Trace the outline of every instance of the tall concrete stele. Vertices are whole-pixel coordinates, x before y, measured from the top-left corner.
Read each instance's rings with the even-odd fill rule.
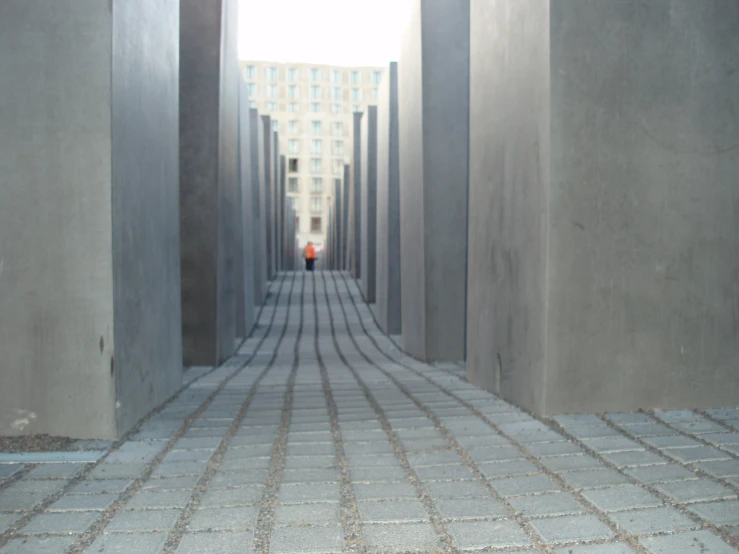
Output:
[[[365,268],[359,281],[360,288],[367,303],[374,305],[376,298],[377,208],[377,106],[368,106],[367,112],[363,115],[361,129],[362,135],[361,178],[361,215],[360,219],[361,235],[360,239],[361,247],[361,267]]]
[[[0,168],[0,435],[42,433],[83,438],[115,438],[181,386],[180,277],[178,199],[178,40],[179,3],[175,0],[117,2],[113,12],[108,2],[49,2],[45,0],[4,1],[0,10]]]
[[[353,278],[360,280],[362,275],[361,262],[361,215],[362,211],[361,204],[362,199],[361,184],[362,180],[361,163],[361,129],[362,113],[354,113],[353,127],[352,186],[352,222],[352,235],[351,254],[352,264],[351,269]]]
[[[731,71],[739,62],[739,4],[734,0],[693,0],[492,2],[472,0],[471,109],[468,341],[467,378],[537,413],[624,411],[639,408],[687,408],[736,405],[739,394],[738,286],[737,179],[739,172],[739,71]]]
[[[460,361],[464,359],[465,339],[469,100],[469,0],[414,0],[410,20],[404,33],[399,66],[400,148],[402,325],[402,344],[406,351],[423,361]]]

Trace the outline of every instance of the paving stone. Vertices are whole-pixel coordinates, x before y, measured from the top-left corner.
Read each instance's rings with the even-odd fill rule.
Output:
[[[703,462],[695,464],[698,468],[715,477],[727,477],[739,475],[739,460],[731,459],[732,460],[715,461]]]
[[[455,465],[429,466],[420,467],[416,469],[418,476],[423,480],[452,480],[469,479],[474,478],[474,475],[468,467],[462,464]]]
[[[619,413],[608,413],[604,414],[605,418],[618,425],[625,425],[639,423],[652,423],[654,420],[649,415],[636,412],[621,412]]]
[[[678,481],[654,484],[654,487],[661,492],[679,502],[693,502],[715,500],[730,498],[735,498],[736,494],[729,489],[723,486],[706,479],[697,479],[688,481]]]
[[[352,443],[344,442],[344,451],[347,456],[364,456],[385,455],[394,454],[393,449],[389,442],[356,443]]]
[[[416,452],[429,452],[433,451],[446,450],[450,448],[449,442],[442,438],[436,438],[432,439],[417,439],[410,441],[404,441],[403,444],[404,449],[407,453]]]
[[[513,521],[499,520],[495,521],[463,522],[453,522],[448,524],[448,529],[458,547],[464,549],[477,549],[493,547],[513,547],[530,545],[531,541],[521,527]]]
[[[303,504],[281,505],[277,506],[275,514],[275,518],[276,525],[315,525],[334,524],[338,525],[340,522],[340,506],[338,502],[320,502],[322,503]]]
[[[411,466],[415,467],[454,464],[458,464],[460,460],[459,455],[450,451],[440,451],[436,452],[408,453],[406,457]]]
[[[451,519],[480,518],[498,518],[507,516],[508,512],[503,504],[492,498],[461,498],[455,499],[442,498],[434,500],[435,505],[443,518]]]
[[[722,432],[726,428],[718,424],[708,420],[700,420],[702,421],[679,422],[671,424],[672,426],[687,433],[694,434],[711,433]]]
[[[191,531],[201,531],[240,530],[251,529],[255,527],[257,522],[258,510],[257,506],[246,506],[244,507],[212,508],[199,508],[195,513],[188,527]]]
[[[665,422],[672,423],[691,421],[698,421],[702,420],[702,416],[690,410],[655,410],[654,415]]]
[[[303,443],[287,444],[287,457],[298,456],[310,456],[331,455],[335,455],[335,450],[333,442],[329,443]]]
[[[336,468],[336,460],[335,456],[316,456],[312,457],[297,457],[287,458],[285,462],[285,469],[297,469],[320,468]],[[222,466],[221,466],[220,470],[225,471]],[[397,463],[394,458],[393,457],[393,462]]]
[[[242,554],[247,552],[251,552],[251,546],[253,542],[253,533],[249,532],[233,533],[215,532],[213,533],[186,533],[183,538],[176,552],[178,554]]]
[[[702,461],[721,460],[729,459],[730,455],[715,448],[703,446],[692,448],[683,448],[667,449],[661,450],[665,455],[684,463],[693,463]]]
[[[175,444],[173,450],[196,449],[215,449],[222,443],[220,438],[214,437],[216,438],[180,438]]]
[[[569,433],[581,440],[594,438],[617,437],[623,436],[618,432],[605,424],[600,425],[587,425],[570,427],[566,428]]]
[[[86,512],[75,512],[43,513],[36,516],[22,529],[23,534],[43,534],[47,533],[58,534],[79,534],[83,532],[99,517],[100,513],[96,511],[90,511]]]
[[[609,518],[629,533],[634,535],[645,534],[651,534],[689,530],[698,527],[692,520],[673,508],[669,507],[652,508],[633,510],[609,514]]]
[[[138,441],[130,441],[125,443],[116,451],[109,454],[105,460],[105,464],[116,463],[143,463],[145,464],[151,461],[166,447],[166,443],[157,443]]]
[[[624,485],[606,489],[589,490],[581,494],[597,508],[603,511],[608,512],[638,508],[642,508],[660,506],[663,504],[659,498],[653,495],[646,490],[634,485]]]
[[[75,542],[76,537],[46,537],[18,538],[11,541],[4,547],[0,549],[0,554],[59,554],[65,551],[65,549]]]
[[[192,495],[192,491],[188,490],[182,491],[168,491],[164,492],[154,491],[141,491],[134,495],[124,508],[128,509],[184,509],[187,504],[190,500]]]
[[[736,550],[728,545],[719,538],[708,531],[694,531],[690,532],[665,536],[660,536],[644,538],[639,541],[651,554],[736,554]]]
[[[4,533],[11,525],[24,516],[24,514],[19,512],[17,513],[0,513],[0,534]]]
[[[554,554],[633,554],[635,551],[628,546],[621,543],[614,543],[612,544],[589,545],[583,546],[572,546],[559,548],[555,549]]]
[[[580,454],[585,452],[573,442],[565,441],[559,441],[557,442],[534,444],[527,446],[527,450],[534,456],[549,456],[573,454]]]
[[[531,474],[540,472],[540,468],[525,460],[517,460],[513,461],[506,461],[491,463],[478,463],[479,470],[489,479],[506,476],[511,476]]]
[[[282,484],[291,483],[335,482],[338,482],[338,478],[339,472],[335,469],[329,469],[319,468],[317,469],[289,469],[284,471],[281,480]]]
[[[393,481],[403,481],[407,479],[404,469],[398,463],[394,466],[386,466],[363,468],[352,468],[350,472],[351,478],[353,482],[370,482]]]
[[[440,547],[439,539],[430,523],[407,523],[403,524],[364,524],[363,529],[365,539],[371,551],[399,551],[418,550],[426,552],[434,551]]]
[[[200,507],[230,507],[251,505],[260,501],[264,491],[264,486],[249,486],[230,489],[216,489],[208,490],[203,496],[200,502]]]
[[[50,496],[46,493],[40,492],[15,492],[7,489],[0,492],[0,511],[23,511],[30,510]]]
[[[603,459],[607,460],[619,468],[668,464],[668,460],[654,453],[646,451],[631,451],[627,452],[615,452],[602,454]]]
[[[701,503],[688,506],[688,510],[718,526],[729,525],[735,525],[739,524],[739,501],[735,500],[730,501]]]
[[[137,478],[147,469],[147,465],[142,463],[114,463],[116,464],[102,463],[95,468],[88,475],[87,479],[116,479],[129,478],[133,479]]]
[[[372,483],[368,484],[362,483],[358,483],[354,484],[355,493],[358,500],[389,499],[395,498],[398,499],[417,498],[416,489],[408,482],[394,482],[392,483]],[[338,498],[338,490],[336,494]]]
[[[92,511],[105,510],[118,498],[118,494],[101,493],[103,494],[68,494],[63,496],[49,506],[48,511],[54,512],[57,511]]]
[[[212,455],[212,452],[208,450],[181,450],[171,452],[163,458],[162,463],[167,464],[175,462],[208,462]]]
[[[114,479],[110,479],[108,480],[96,480],[82,481],[70,490],[71,493],[122,493],[134,480]]]
[[[17,493],[40,493],[48,495],[54,494],[60,490],[65,483],[58,480],[34,480],[24,479],[12,484],[6,488],[4,492]]]
[[[153,478],[166,477],[170,477],[186,475],[201,475],[207,468],[207,462],[172,462],[170,463],[163,463],[159,465],[152,475]]]
[[[426,488],[431,496],[435,499],[448,498],[465,498],[480,497],[487,498],[491,496],[490,491],[478,481],[458,481],[456,482],[429,482],[425,484]]]
[[[533,494],[554,491],[559,491],[559,487],[547,477],[543,475],[534,475],[536,476],[518,477],[495,480],[490,481],[490,485],[503,497],[508,497],[526,494]]]
[[[546,494],[513,497],[509,499],[509,502],[517,512],[526,517],[556,516],[580,513],[586,509],[570,495],[566,493],[552,493]]]
[[[674,435],[665,435],[653,437],[647,437],[642,440],[648,444],[658,449],[669,448],[676,448],[697,447],[702,446],[701,443],[694,439],[681,435],[678,434]]]
[[[427,521],[429,517],[422,504],[417,500],[397,500],[395,501],[362,501],[358,503],[359,512],[362,520],[366,522],[379,522],[384,523],[416,521]]]
[[[284,484],[280,487],[279,494],[280,503],[296,503],[322,501],[335,501],[339,499],[340,493],[338,483],[312,483],[308,484]]]
[[[583,455],[575,455],[571,456],[562,456],[542,458],[538,461],[549,470],[557,473],[574,470],[586,469],[605,468],[603,464],[591,456]]]
[[[199,476],[195,475],[191,475],[189,476],[174,477],[168,478],[151,479],[142,484],[142,490],[162,491],[171,490],[178,490],[193,489],[199,480]]]
[[[624,425],[622,428],[629,434],[641,438],[649,436],[667,435],[674,434],[675,430],[661,423],[655,423],[651,423],[628,425]]]
[[[93,544],[86,550],[86,554],[96,554],[100,553],[111,554],[129,554],[136,553],[157,554],[162,550],[167,538],[167,534],[163,533],[139,533],[137,534],[123,534],[103,535],[97,538]]]
[[[327,553],[340,552],[344,544],[342,528],[334,525],[327,527],[279,527],[274,529],[270,541],[270,553],[275,554],[320,553]]]
[[[630,468],[626,468],[624,472],[642,482],[648,484],[666,481],[684,479],[691,479],[696,477],[695,473],[681,466],[671,463],[671,464],[655,466],[646,466]]]
[[[0,464],[0,480],[6,479],[11,476],[24,467],[24,464]]]
[[[516,448],[510,445],[510,441],[501,435],[493,434],[489,434],[482,436],[460,436],[450,430],[455,437],[458,443],[469,450],[503,448],[507,449],[511,448],[517,451],[519,456],[521,452]]]
[[[610,538],[614,535],[612,531],[596,517],[591,515],[576,515],[570,516],[531,520],[531,525],[545,543],[552,544]]]
[[[34,479],[69,479],[82,469],[83,469],[89,464],[83,463],[43,463],[45,464],[40,464],[28,473],[27,478]]]
[[[702,434],[700,437],[701,439],[716,445],[739,444],[739,433],[724,432],[720,433],[714,433]]]
[[[613,437],[590,439],[583,441],[588,447],[600,453],[612,452],[641,451],[646,449],[642,445],[632,440],[622,436]]]
[[[144,532],[167,531],[173,528],[180,514],[180,510],[146,510],[142,511],[122,511],[113,518],[105,529],[104,533],[129,532]]]

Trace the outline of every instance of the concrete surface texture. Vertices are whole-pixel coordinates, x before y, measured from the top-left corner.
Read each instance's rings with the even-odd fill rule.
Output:
[[[590,414],[541,420],[467,382],[457,364],[425,365],[399,352],[377,327],[355,284],[342,273],[300,272],[279,275],[260,317],[260,328],[230,361],[201,376],[134,430],[129,440],[112,446],[94,463],[19,464],[0,467],[0,553],[101,552],[202,554],[340,552],[479,552],[578,554],[736,554],[739,535],[739,409]]]
[[[338,253],[339,255],[335,257],[336,268],[341,268],[342,261],[341,252],[345,250],[343,246],[344,244],[344,237],[342,228],[344,199],[342,194],[343,190],[341,179],[334,179],[334,205],[331,216],[333,231],[333,240],[334,238],[333,250],[334,254]]]
[[[469,299],[468,371],[470,380],[494,391],[497,377],[490,371],[500,363],[499,389],[505,397],[538,413],[686,407],[691,408],[737,402],[739,384],[735,363],[739,347],[734,327],[737,292],[736,174],[739,169],[739,128],[735,124],[738,106],[739,73],[726,70],[737,65],[739,4],[731,0],[699,1],[630,2],[472,3],[472,95]]]
[[[381,329],[387,334],[394,335],[401,333],[400,262],[400,216],[398,106],[398,73],[397,62],[391,62],[380,86],[377,114],[378,121],[377,188],[377,215],[376,300],[375,312]]]
[[[237,220],[241,228],[242,244],[242,253],[237,258],[237,267],[238,273],[236,282],[238,295],[237,306],[243,306],[241,318],[237,309],[237,336],[242,338],[249,335],[255,322],[255,305],[261,305],[263,301],[261,294],[257,298],[255,282],[256,275],[255,266],[255,259],[258,243],[255,233],[255,212],[254,203],[255,195],[253,189],[252,172],[251,121],[247,85],[243,81],[238,84],[239,98],[239,188],[241,209],[237,211]]]
[[[279,246],[281,265],[281,269],[285,270],[286,262],[286,233],[287,229],[286,212],[287,197],[286,192],[286,157],[282,154],[280,157],[280,170],[279,193],[279,203],[278,207],[279,215],[279,223],[280,237]]]
[[[367,302],[374,303],[376,294],[377,221],[377,146],[378,142],[377,117],[377,106],[368,106],[367,110],[362,119],[362,146],[361,169],[362,173],[361,188],[361,216],[360,220],[361,232],[361,266],[364,270],[359,281],[361,289]]]
[[[352,259],[353,263],[351,269],[353,275],[355,279],[361,279],[362,275],[361,262],[361,219],[362,209],[361,205],[362,195],[361,189],[362,171],[361,161],[362,153],[362,138],[361,131],[362,113],[355,113],[354,116],[352,134],[353,132],[352,179],[353,217]]]
[[[344,164],[342,190],[341,225],[343,240],[343,246],[340,255],[340,269],[348,270],[350,265],[350,239],[349,218],[351,195],[351,164]]]
[[[469,0],[415,0],[402,40],[399,68],[399,110],[400,183],[402,336],[404,350],[418,358],[427,361],[461,361],[465,355],[467,211],[468,183],[469,101],[469,40],[470,18]]]
[[[3,105],[0,116],[0,275],[0,349],[4,355],[0,375],[0,435],[35,433],[113,438],[174,391],[181,375],[177,195],[178,158],[177,149],[177,3],[168,1],[150,5],[135,1],[112,14],[107,5],[89,1],[61,4],[32,0],[4,3],[0,20],[0,95]],[[157,45],[151,52],[144,43]]]
[[[274,143],[272,138],[271,121],[270,116],[261,116],[262,118],[264,164],[264,181],[265,201],[266,253],[267,275],[268,280],[272,280],[275,276],[274,261],[274,198],[273,194],[274,186],[273,182],[275,175],[274,155],[273,151],[274,147]]]
[[[250,123],[251,175],[254,198],[254,233],[256,238],[255,255],[255,305],[262,305],[266,294],[267,280],[267,265],[266,258],[267,254],[266,235],[266,203],[264,153],[264,144],[261,119],[257,109],[249,109]]]
[[[279,246],[281,238],[280,203],[280,193],[281,171],[279,143],[279,137],[277,131],[272,131],[271,136],[272,143],[273,165],[272,194],[273,203],[272,208],[273,234],[273,269],[275,273],[280,271],[280,265]]]

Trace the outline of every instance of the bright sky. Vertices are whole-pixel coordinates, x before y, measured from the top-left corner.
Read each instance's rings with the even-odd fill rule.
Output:
[[[243,60],[307,63],[348,66],[385,66],[391,61],[398,61],[400,38],[406,20],[411,0],[240,0],[239,13],[239,56]]]

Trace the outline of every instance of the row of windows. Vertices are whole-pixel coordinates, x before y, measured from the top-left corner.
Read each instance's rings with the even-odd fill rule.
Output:
[[[324,201],[322,197],[310,197],[310,212],[313,214],[323,214],[323,209]],[[300,199],[293,196],[293,206],[298,214],[300,213]]]
[[[311,154],[318,155],[323,154],[323,139],[311,139]],[[288,154],[296,154],[300,153],[300,139],[290,139],[288,142]],[[344,156],[344,140],[337,140],[333,142],[333,154],[337,156]]]
[[[273,84],[265,85],[265,96],[268,98],[279,98],[281,93],[279,85]],[[315,85],[309,86],[309,97],[313,100],[319,100],[323,99],[323,91],[321,86]],[[332,101],[339,102],[343,101],[344,90],[340,87],[330,87],[330,97]],[[287,88],[287,97],[290,99],[296,99],[300,98],[300,87],[296,85],[289,85]],[[351,88],[351,101],[361,101],[363,96],[361,88]],[[256,83],[250,82],[246,84],[249,97],[254,97],[258,95],[258,88]],[[372,100],[377,100],[378,96],[378,88],[373,88],[371,94]]]
[[[322,217],[310,217],[310,232],[315,233],[320,233],[322,230]],[[299,216],[296,216],[295,221],[295,226],[298,232],[301,232],[300,224],[300,220]]]
[[[322,158],[310,158],[310,172],[316,174],[323,173],[323,163]],[[332,165],[332,175],[342,175],[344,170],[344,159],[334,159]],[[288,158],[288,173],[300,173],[300,158]]]
[[[340,70],[322,70],[319,68],[310,68],[308,72],[310,82],[322,82],[328,75],[331,83],[338,84],[343,83],[344,77],[344,73]],[[366,81],[372,84],[380,84],[382,77],[382,71],[372,71],[366,73]],[[268,81],[278,81],[280,74],[278,67],[267,67],[265,70],[265,76]],[[244,76],[246,80],[253,80],[257,79],[257,67],[253,65],[247,65],[244,70]],[[296,68],[288,68],[286,72],[286,80],[290,82],[295,82],[299,81],[299,70]],[[349,72],[349,83],[358,85],[362,83],[362,72],[354,70]]]
[[[288,134],[293,135],[300,134],[300,120],[290,120],[288,123]],[[311,134],[316,135],[323,135],[323,122],[319,120],[313,120],[311,123]],[[344,136],[344,122],[336,121],[332,123],[332,128],[333,136]],[[272,120],[272,127],[273,131],[279,131],[279,120]],[[343,141],[335,141],[334,148],[341,148],[343,152]],[[319,138],[317,142],[321,142]]]
[[[331,113],[336,114],[340,114],[345,113],[344,106],[340,104],[331,104]],[[265,107],[266,111],[271,112],[279,111],[277,102],[266,102]],[[310,111],[314,113],[319,113],[322,111],[322,107],[321,103],[311,103]],[[292,112],[299,112],[299,104],[290,102],[287,106],[287,111]],[[361,105],[352,105],[352,112],[363,112],[363,109]],[[257,102],[254,100],[250,100],[249,103],[250,108],[257,108]]]
[[[323,177],[312,177],[310,190],[311,194],[323,194]],[[300,193],[300,184],[299,177],[295,176],[288,177],[288,193]],[[334,182],[337,183],[341,183],[341,179],[335,179]],[[300,201],[296,197],[295,201]]]

